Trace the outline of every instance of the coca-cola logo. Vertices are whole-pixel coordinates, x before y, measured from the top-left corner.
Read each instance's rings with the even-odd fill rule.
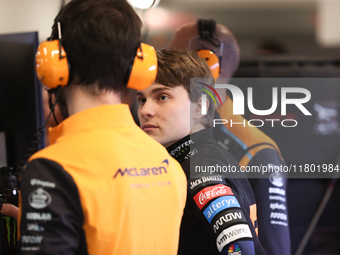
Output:
[[[203,192],[205,193],[200,193],[199,198],[199,202],[200,204],[204,204],[205,203],[207,199],[209,199],[223,195],[227,193],[227,186],[222,186],[224,185],[213,188],[211,191]]]
[[[194,196],[194,199],[197,205],[201,210],[207,202],[214,198],[227,195],[233,195],[231,188],[222,184],[217,184],[219,185],[210,186],[202,190]]]

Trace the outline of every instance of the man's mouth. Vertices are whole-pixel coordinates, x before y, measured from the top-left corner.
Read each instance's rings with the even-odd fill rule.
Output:
[[[146,132],[146,131],[150,131],[154,130],[158,128],[158,125],[152,124],[145,124],[141,126],[142,130]]]

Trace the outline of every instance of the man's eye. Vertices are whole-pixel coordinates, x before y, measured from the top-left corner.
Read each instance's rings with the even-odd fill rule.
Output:
[[[168,99],[169,99],[169,97],[165,95],[161,95],[160,97],[160,101],[164,101]]]
[[[146,100],[145,98],[139,98],[137,99],[139,104],[145,104]]]

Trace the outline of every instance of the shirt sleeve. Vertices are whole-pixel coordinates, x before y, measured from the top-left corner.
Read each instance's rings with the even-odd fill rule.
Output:
[[[248,179],[253,189],[256,200],[258,213],[258,232],[260,241],[268,254],[283,255],[287,255],[291,254],[287,201],[286,193],[287,183],[287,174],[279,171],[282,167],[286,165],[284,161],[282,161],[277,151],[269,148],[267,148],[258,152],[249,163],[248,166],[254,166],[267,165],[268,172],[256,178]],[[270,169],[275,170],[277,171],[271,171]]]
[[[82,230],[83,220],[83,215],[78,190],[73,178],[64,170],[62,166],[53,161],[41,158],[32,160],[23,172],[21,184],[21,211],[19,249],[20,254],[26,255],[37,254],[56,254],[60,255],[67,254],[87,254],[84,231]]]
[[[238,193],[231,187],[234,185],[229,185],[228,180],[220,177],[220,180],[214,176],[207,176],[188,180],[188,204],[202,226],[206,230],[207,236],[213,239],[219,254],[229,254],[232,252],[240,251],[244,254],[255,254],[255,252],[256,242],[259,244],[254,228],[246,209],[239,197]],[[264,254],[264,250],[260,250],[257,254]]]

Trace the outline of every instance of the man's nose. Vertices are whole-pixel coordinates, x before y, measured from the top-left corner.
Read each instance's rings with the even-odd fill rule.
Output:
[[[147,101],[141,106],[140,107],[140,113],[143,118],[147,119],[151,118],[155,116],[155,106],[152,102],[152,101],[149,100]]]

